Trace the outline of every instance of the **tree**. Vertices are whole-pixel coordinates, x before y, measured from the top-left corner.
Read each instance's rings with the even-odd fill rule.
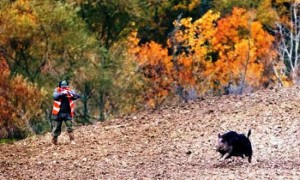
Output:
[[[116,105],[121,98],[119,93],[125,88],[127,84],[120,83],[119,78],[120,72],[125,65],[123,53],[118,50],[126,51],[117,44],[122,44],[132,29],[136,28],[137,24],[142,21],[147,17],[143,8],[144,1],[134,0],[127,1],[115,0],[94,1],[88,0],[90,1],[78,1],[80,8],[79,14],[86,23],[90,31],[94,33],[97,39],[98,47],[101,49],[95,57],[99,58],[94,61],[96,76],[95,74],[91,80],[93,84],[93,96],[96,100],[96,103],[98,107],[99,116],[99,120],[103,120],[108,116],[109,112],[115,112],[121,107]],[[116,56],[117,53],[121,56]]]
[[[262,24],[254,19],[255,11],[249,11],[235,7],[230,15],[220,18],[220,14],[209,10],[204,16],[194,21],[190,18],[180,18],[174,22],[175,28],[167,44],[171,51],[171,55],[159,44],[152,42],[139,46],[136,43],[131,49],[132,53],[136,56],[140,71],[151,85],[149,91],[145,91],[155,105],[159,104],[169,95],[176,92],[172,88],[179,88],[181,97],[186,100],[186,96],[192,95],[195,91],[200,94],[212,92],[215,93],[223,93],[226,88],[232,92],[236,88],[240,88],[238,93],[242,93],[245,87],[255,89],[274,81],[275,77],[272,67],[272,63],[276,54],[272,46],[274,41],[274,37],[263,30]]]
[[[294,84],[299,84],[300,80],[299,77],[300,47],[300,2],[290,2],[290,4],[289,15],[287,19],[282,19],[282,21],[276,23],[277,27],[277,32],[278,42],[277,46],[279,54],[280,59],[286,64],[287,68],[287,74],[290,74],[290,76]]]
[[[13,75],[20,73],[29,78],[30,81],[35,82],[41,81],[45,83],[44,78],[54,79],[56,82],[63,77],[68,78],[72,77],[73,70],[87,62],[84,55],[91,46],[93,42],[93,37],[88,34],[85,28],[85,24],[77,16],[76,11],[71,5],[57,1],[46,0],[42,2],[25,0],[17,0],[3,5],[1,11],[1,24],[0,45],[1,49],[5,50],[5,56],[8,62],[11,71]]]
[[[0,113],[0,139],[5,138],[21,138],[25,137],[29,134],[33,133],[37,133],[42,130],[38,128],[38,124],[41,123],[42,110],[41,108],[45,94],[45,90],[39,90],[37,86],[29,82],[23,77],[20,75],[15,76],[11,78],[9,67],[5,59],[0,55],[0,69],[2,73],[0,77],[0,104],[1,108]]]
[[[257,8],[262,1],[265,1],[263,0],[229,0],[231,1],[225,0],[213,0],[212,7],[213,5],[213,10],[221,13],[221,17],[222,16],[229,14],[230,14],[235,7],[246,9],[253,8]]]
[[[207,91],[207,82],[204,74],[206,70],[210,66],[209,61],[216,61],[211,55],[213,55],[213,49],[211,41],[215,35],[216,31],[216,23],[219,17],[219,13],[214,13],[213,11],[209,11],[204,15],[198,19],[193,22],[191,18],[184,18],[179,21],[175,21],[175,26],[178,30],[174,32],[173,37],[170,37],[169,41],[169,45],[173,50],[175,54],[173,54],[173,61],[175,64],[175,70],[178,74],[177,80],[182,88],[187,88],[191,86],[197,90],[195,91]]]
[[[172,87],[171,87],[174,80],[172,77],[173,65],[171,57],[168,54],[168,49],[164,48],[159,44],[152,41],[143,45],[139,46],[138,41],[135,33],[135,37],[129,42],[133,45],[129,49],[129,53],[134,55],[135,59],[138,64],[138,72],[142,73],[144,78],[143,79],[145,85],[143,89],[144,95],[144,99],[148,106],[153,108],[156,107],[162,103],[169,93]]]
[[[185,0],[181,1],[175,0],[144,0],[144,9],[146,14],[145,16],[145,20],[140,22],[140,24],[138,27],[138,36],[140,39],[140,44],[152,41],[156,42],[165,46],[170,32],[173,30],[173,22],[180,14],[182,18],[183,17],[193,17],[198,18],[202,16],[207,11],[210,6],[208,0]]]
[[[218,30],[216,34],[216,38],[214,40],[215,47],[219,54],[219,59],[216,65],[221,67],[220,72],[226,72],[220,77],[227,77],[224,79],[226,83],[232,82],[237,85],[241,85],[242,89],[246,80],[247,84],[251,86],[257,87],[263,83],[261,79],[263,71],[265,67],[263,67],[264,56],[266,56],[266,52],[271,53],[270,49],[273,41],[273,37],[263,30],[262,25],[258,22],[251,20],[251,12],[247,12],[241,9],[234,9],[231,16],[223,19],[218,22]],[[219,44],[223,44],[223,46],[216,46]],[[226,70],[222,69],[226,67]],[[259,82],[257,78],[260,78]]]
[[[59,81],[63,79],[72,80],[75,75],[76,70],[80,67],[87,66],[92,63],[93,52],[97,51],[96,38],[88,30],[84,21],[77,14],[79,9],[73,4],[70,4],[63,1],[59,1],[47,0],[43,1],[27,0],[18,0],[14,1],[1,1],[0,24],[0,48],[8,64],[12,76],[17,76],[21,75],[25,78],[48,91],[47,101],[43,104],[42,108],[44,112],[44,120],[50,118],[52,98],[51,93]]]

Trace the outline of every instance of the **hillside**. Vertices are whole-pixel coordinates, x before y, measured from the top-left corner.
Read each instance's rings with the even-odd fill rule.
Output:
[[[75,133],[77,144],[72,146],[68,142],[67,136],[64,132],[60,137],[58,146],[51,146],[50,141],[51,137],[50,133],[42,136],[33,137],[10,144],[0,144],[0,179],[177,179],[276,179],[300,179],[300,87],[291,88],[266,90],[240,96],[228,96],[209,98],[178,106],[163,107],[158,110],[150,112],[143,112],[130,116],[82,127],[76,127]],[[217,134],[233,130],[246,134],[249,128],[253,129],[250,137],[254,152],[253,161],[250,165],[246,159],[234,158],[221,163],[219,155],[214,149],[217,139]]]

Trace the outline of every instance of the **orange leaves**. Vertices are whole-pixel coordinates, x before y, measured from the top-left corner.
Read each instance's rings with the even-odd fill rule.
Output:
[[[140,64],[144,64],[155,65],[162,63],[166,64],[170,62],[170,58],[167,53],[167,49],[163,49],[162,46],[152,41],[148,44],[145,45],[144,48],[141,49],[139,53],[139,58],[137,59]]]
[[[10,74],[9,67],[5,59],[0,56],[0,70],[2,75],[0,77],[0,82],[4,83],[5,79],[8,78],[9,74]]]
[[[181,20],[181,24],[185,29],[177,33],[183,35],[180,42],[184,42],[184,45],[191,47],[190,53],[188,56],[192,57],[194,63],[190,63],[199,67],[193,67],[193,69],[197,69],[198,73],[193,75],[195,79],[202,79],[195,76],[204,76],[205,80],[212,83],[205,83],[212,85],[207,90],[214,88],[216,83],[220,86],[216,88],[221,88],[231,82],[238,86],[243,81],[243,77],[245,77],[246,84],[256,87],[260,86],[263,82],[259,80],[266,79],[272,79],[272,77],[262,78],[264,70],[269,66],[273,55],[275,55],[271,46],[275,38],[264,31],[262,25],[258,21],[254,21],[254,12],[239,8],[234,8],[232,14],[219,20],[219,14],[209,11],[201,18],[192,23],[191,19],[188,18]]]
[[[136,60],[141,66],[144,65],[154,66],[159,64],[163,64],[166,71],[170,71],[172,67],[171,59],[168,55],[168,51],[159,44],[156,43],[152,41],[149,43],[145,44],[140,47],[138,44],[138,39],[135,37],[137,33],[133,33],[133,35],[129,40],[131,44],[131,46],[129,50],[129,53],[133,54],[136,56]]]
[[[258,22],[253,22],[251,25],[251,34],[254,41],[256,47],[260,47],[256,49],[256,52],[259,57],[260,56],[266,55],[266,53],[271,54],[272,52],[273,51],[266,52],[270,47],[271,49],[272,44],[274,41],[274,37],[269,34],[265,31],[263,30],[262,25]]]
[[[171,58],[168,54],[167,49],[162,48],[161,45],[158,44],[152,41],[152,42],[146,44],[141,47],[137,53],[136,51],[136,60],[142,68],[148,77],[152,78],[153,80],[158,81],[162,80],[162,84],[164,82],[164,81],[165,80],[160,78],[167,77],[168,77],[171,72],[173,65],[171,62]]]
[[[192,87],[203,93],[213,90],[222,91],[222,89],[230,84],[236,86],[245,85],[253,87],[257,87],[274,78],[271,72],[265,73],[270,66],[275,54],[272,45],[274,37],[268,34],[263,28],[260,22],[254,20],[255,13],[241,8],[235,8],[230,16],[219,19],[221,14],[209,11],[199,19],[193,22],[191,18],[186,18],[174,22],[175,29],[168,42],[169,49],[173,49],[172,57],[169,56],[167,50],[158,44],[151,42],[142,46],[136,46],[131,50],[136,52],[137,61],[144,74],[152,84],[152,89],[151,93],[156,93],[159,97],[168,95],[166,92],[163,96],[161,92],[169,90],[172,83],[173,83],[185,88]],[[150,105],[157,101],[150,98]],[[167,84],[163,79],[168,79]]]
[[[139,66],[139,70],[144,76],[145,84],[150,85],[145,88],[145,99],[149,107],[155,107],[169,94],[169,90],[171,85],[173,81],[172,75],[173,67],[173,63],[171,62],[171,58],[168,54],[168,50],[160,45],[152,41],[141,46],[138,46],[137,40],[135,37],[131,37],[130,41],[131,43],[131,47],[129,53],[134,55],[135,59]]]
[[[217,28],[216,35],[212,42],[213,44],[214,50],[218,52],[219,56],[219,61],[223,61],[228,63],[228,67],[223,65],[218,68],[219,70],[218,76],[231,76],[230,82],[233,78],[236,84],[242,83],[242,79],[237,77],[245,77],[246,81],[248,85],[257,87],[263,83],[258,80],[262,78],[261,77],[264,70],[264,66],[268,64],[263,64],[265,58],[270,58],[267,55],[272,53],[272,49],[271,46],[274,38],[265,31],[263,29],[261,23],[253,20],[252,16],[252,12],[248,12],[242,9],[235,8],[232,13],[232,15],[219,20]],[[224,82],[226,83],[222,85],[225,85],[229,82]],[[217,67],[220,64],[216,63]]]
[[[241,37],[240,37],[242,30],[245,30],[248,26],[248,17],[245,13],[246,11],[242,9],[234,8],[232,15],[219,20],[218,22],[217,31],[213,40],[213,44],[214,46],[218,46],[220,44],[225,44],[230,45],[230,46],[239,41]]]
[[[17,136],[24,133],[26,131],[30,131],[30,127],[29,125],[32,119],[33,118],[38,117],[41,113],[41,105],[43,98],[45,94],[32,84],[27,82],[22,76],[18,75],[12,78],[10,76],[10,71],[5,59],[1,58],[0,61],[0,69],[3,73],[0,77],[0,103],[1,107],[0,112],[0,138],[12,137],[17,134]]]
[[[0,118],[0,137],[6,137],[7,133],[4,126],[8,123],[4,120],[11,119],[12,115],[11,111],[12,113],[13,108],[9,102],[8,104],[6,98],[10,89],[9,90],[9,86],[7,83],[7,79],[9,76],[10,71],[9,73],[8,65],[4,59],[0,57],[0,69],[2,73],[2,74],[0,77]]]

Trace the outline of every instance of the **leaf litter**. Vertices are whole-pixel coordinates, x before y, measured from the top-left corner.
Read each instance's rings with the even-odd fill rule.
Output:
[[[239,95],[231,95],[219,97],[212,97],[185,104],[164,106],[154,111],[145,111],[88,126],[75,127],[76,145],[69,144],[67,134],[63,133],[59,138],[59,145],[55,146],[51,145],[51,133],[40,136],[35,136],[10,144],[0,144],[0,179],[174,179],[178,180],[185,179],[300,179],[300,87],[294,87],[290,88],[261,90],[251,94]],[[233,158],[220,162],[220,155],[216,152],[217,134],[232,130],[245,134],[251,127],[252,133],[250,137],[254,152],[251,164],[247,163],[247,159]]]

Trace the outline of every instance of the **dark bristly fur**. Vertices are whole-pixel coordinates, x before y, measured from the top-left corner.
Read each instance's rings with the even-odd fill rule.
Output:
[[[253,154],[251,142],[250,143],[249,137],[251,134],[251,129],[250,129],[247,134],[247,138],[244,134],[238,134],[238,133],[234,131],[230,131],[222,135],[219,134],[218,136],[218,140],[217,151],[221,154],[222,160],[229,158],[233,156],[238,156],[244,158],[244,156],[248,157],[248,162],[251,163],[252,155]]]

